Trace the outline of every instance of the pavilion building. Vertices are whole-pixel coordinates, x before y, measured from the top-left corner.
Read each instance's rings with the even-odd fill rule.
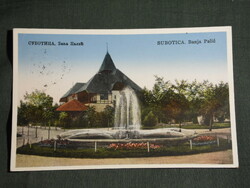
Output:
[[[141,88],[123,73],[118,69],[116,67],[108,51],[105,56],[101,66],[97,73],[86,83],[77,83],[71,88],[60,98],[60,102],[62,105],[57,108],[57,111],[63,111],[67,112],[74,111],[84,111],[90,106],[94,106],[97,112],[103,111],[107,105],[114,106],[116,98],[120,90],[127,86],[131,87],[131,88],[137,92],[141,90]]]

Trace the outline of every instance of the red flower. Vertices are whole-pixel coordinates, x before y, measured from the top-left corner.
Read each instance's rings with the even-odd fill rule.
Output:
[[[194,137],[193,141],[202,142],[211,141],[216,140],[216,137],[212,136],[199,136],[195,138]]]
[[[115,150],[118,149],[146,149],[147,147],[147,143],[128,143],[124,144],[120,143],[116,144],[112,143],[114,144],[110,144],[108,147],[108,148],[115,149]],[[151,144],[148,146],[152,149],[157,149],[161,147],[159,145]]]

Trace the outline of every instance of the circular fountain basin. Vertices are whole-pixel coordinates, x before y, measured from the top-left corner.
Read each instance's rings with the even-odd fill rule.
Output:
[[[163,129],[145,130],[136,130],[114,129],[110,130],[96,129],[81,129],[68,131],[59,135],[60,138],[70,140],[70,141],[91,142],[95,141],[102,142],[132,142],[130,141],[137,142],[154,141],[177,140],[181,140],[193,137],[195,134],[195,132],[190,130],[186,130],[182,129],[182,132],[179,132],[179,129],[175,128],[161,128]]]

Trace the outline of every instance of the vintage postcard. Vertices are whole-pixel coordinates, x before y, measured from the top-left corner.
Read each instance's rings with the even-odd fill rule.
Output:
[[[232,38],[231,27],[209,27],[205,28],[155,29],[95,30],[39,29],[14,29],[13,98],[13,116],[11,162],[11,171],[61,170],[70,169],[140,168],[234,168],[238,166],[234,97],[232,51]]]

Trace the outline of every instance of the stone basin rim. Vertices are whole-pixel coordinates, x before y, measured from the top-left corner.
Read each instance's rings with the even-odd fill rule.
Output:
[[[175,138],[149,138],[133,139],[67,139],[68,141],[75,142],[101,142],[99,143],[104,142],[110,142],[110,143],[114,142],[118,143],[116,142],[148,142],[165,141],[176,141],[180,140],[191,139],[195,137],[196,137],[196,135],[194,136],[186,136]]]

